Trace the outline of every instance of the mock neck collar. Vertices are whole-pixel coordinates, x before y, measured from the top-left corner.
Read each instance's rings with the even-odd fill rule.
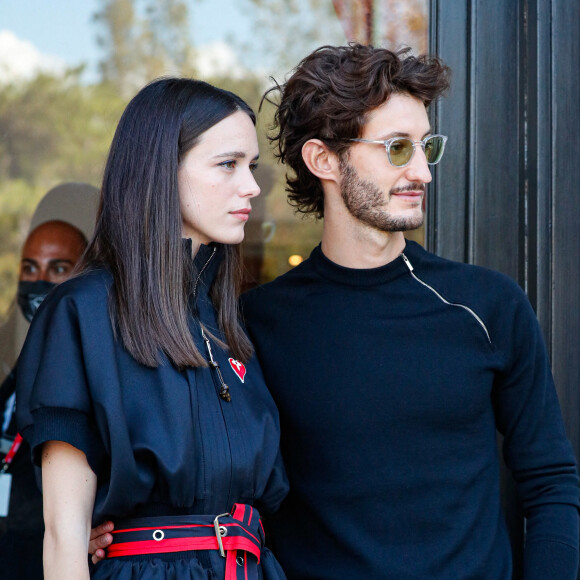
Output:
[[[310,259],[318,273],[324,277],[338,283],[353,286],[369,286],[389,282],[409,273],[409,269],[400,255],[390,262],[376,268],[364,269],[351,268],[339,265],[325,256],[320,244],[311,252]],[[424,250],[418,243],[406,239],[406,244],[403,252],[414,267],[421,261]]]
[[[207,245],[201,244],[196,254],[192,259],[193,273],[193,282],[194,286],[191,290],[199,294],[203,292],[207,293],[215,278],[218,269],[224,257],[225,250],[222,244],[212,243]],[[192,255],[192,240],[189,238],[183,238],[184,249],[188,255]]]

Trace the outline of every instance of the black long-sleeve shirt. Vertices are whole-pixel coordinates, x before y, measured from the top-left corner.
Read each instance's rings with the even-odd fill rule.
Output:
[[[289,579],[381,578],[403,580],[511,579],[512,555],[501,509],[496,428],[504,435],[504,457],[516,481],[527,519],[525,580],[575,579],[578,561],[578,482],[574,457],[564,429],[547,357],[536,317],[524,293],[511,279],[494,271],[440,259],[408,241],[403,256],[378,269],[344,269],[326,258],[318,246],[304,263],[275,281],[248,293],[244,299],[245,317],[281,417],[283,453],[292,490],[280,510],[269,523],[269,536]]]

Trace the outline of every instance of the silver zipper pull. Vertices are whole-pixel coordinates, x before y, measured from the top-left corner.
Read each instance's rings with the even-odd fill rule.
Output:
[[[413,272],[413,267],[412,265],[404,253],[401,253],[400,255],[408,268],[410,272]]]
[[[231,402],[231,395],[229,387],[225,382],[221,373],[219,365],[215,360],[212,353],[211,344],[209,340],[202,327],[200,327],[203,340],[205,342],[209,357],[209,363],[210,367],[214,369],[217,373],[220,384],[219,396],[226,402]]]

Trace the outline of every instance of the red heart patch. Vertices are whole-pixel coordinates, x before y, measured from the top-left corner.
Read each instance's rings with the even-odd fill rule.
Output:
[[[228,359],[228,360],[232,368],[241,381],[243,383],[244,383],[244,379],[246,372],[246,368],[244,364],[235,359],[231,358]]]

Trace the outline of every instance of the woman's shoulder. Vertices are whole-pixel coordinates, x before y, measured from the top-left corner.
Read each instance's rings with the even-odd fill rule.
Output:
[[[77,312],[98,312],[103,308],[108,308],[108,298],[112,284],[112,276],[106,269],[96,269],[81,273],[60,284],[53,289],[41,305],[35,318],[43,318],[42,312],[45,311],[53,313],[60,310],[73,310]]]
[[[112,277],[108,270],[102,268],[83,272],[58,285],[51,294],[61,299],[67,297],[80,300],[87,299],[98,299],[99,296],[108,296],[112,283]]]

